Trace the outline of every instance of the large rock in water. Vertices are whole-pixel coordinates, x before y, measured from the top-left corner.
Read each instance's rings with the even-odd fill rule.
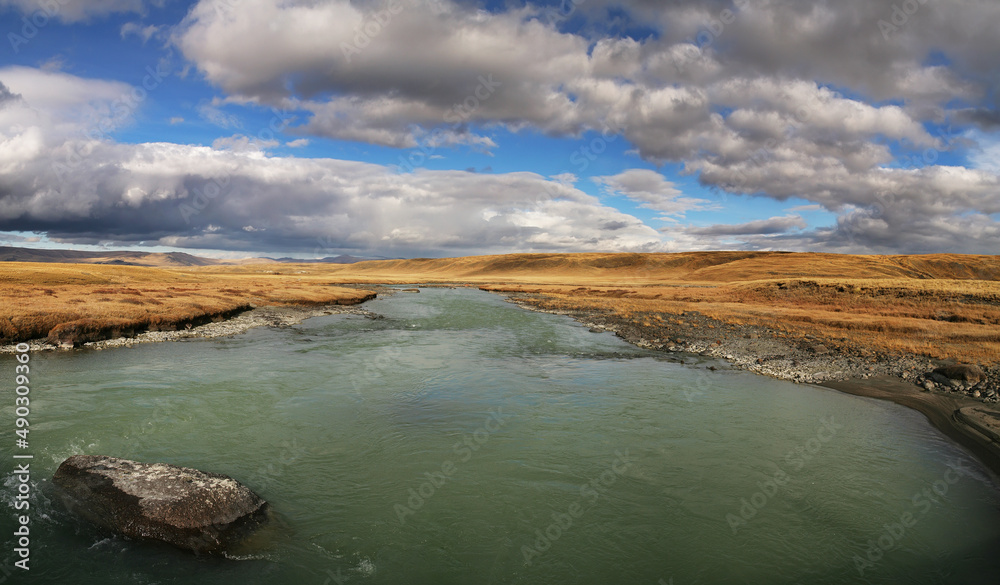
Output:
[[[105,456],[75,455],[63,461],[52,479],[70,510],[100,526],[129,538],[158,540],[198,553],[216,554],[225,552],[244,539],[266,521],[268,504],[248,488],[230,477],[162,463],[143,463]]]

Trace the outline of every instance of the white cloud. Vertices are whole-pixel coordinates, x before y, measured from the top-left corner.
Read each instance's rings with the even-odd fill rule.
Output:
[[[640,203],[641,207],[655,210],[663,213],[667,216],[681,216],[688,211],[702,208],[708,202],[698,198],[684,197],[682,192],[660,174],[654,171],[643,169],[630,169],[613,176],[593,177],[594,182],[602,185],[606,193],[613,195],[620,195]]]
[[[232,136],[219,138],[213,141],[212,148],[218,150],[227,150],[237,152],[259,152],[279,146],[280,142],[276,140],[263,140],[249,137],[245,135],[237,134]]]
[[[689,228],[684,231],[689,234],[699,236],[713,236],[717,237],[734,236],[769,235],[785,233],[795,229],[804,229],[808,226],[801,216],[795,215],[785,215],[787,216],[773,217],[762,220],[756,220],[740,224],[718,224],[706,227]]]
[[[44,117],[31,126],[23,125],[30,101],[7,99],[0,121],[0,181],[6,188],[0,200],[0,230],[44,230],[53,241],[84,243],[108,241],[236,250],[281,250],[307,252],[317,247],[374,251],[387,255],[453,254],[518,250],[555,251],[653,251],[667,249],[661,235],[635,218],[607,206],[565,182],[553,181],[533,173],[479,174],[462,171],[426,171],[399,173],[386,166],[343,160],[270,157],[260,149],[278,144],[259,144],[240,134],[219,140],[211,147],[164,143],[120,144],[108,140],[88,141],[80,134],[87,124],[78,118],[75,130],[55,136]],[[36,96],[31,87],[48,73],[19,70],[10,91]],[[103,88],[94,82],[66,76],[61,87],[87,104],[93,101],[83,88]]]
[[[203,104],[198,107],[197,111],[202,118],[208,122],[223,129],[238,129],[243,127],[243,124],[239,117],[234,114],[229,113],[214,105],[207,104]]]
[[[977,131],[969,133],[968,137],[978,145],[969,155],[969,160],[970,164],[973,168],[1000,175],[1000,138],[982,133]]]
[[[123,39],[131,35],[133,35],[141,39],[144,44],[163,30],[163,27],[155,25],[148,25],[144,26],[140,23],[134,22],[128,22],[121,27],[120,34]]]
[[[380,2],[289,0],[243,0],[238,11],[226,0],[199,0],[173,33],[172,42],[225,97],[199,109],[204,118],[232,133],[242,129],[239,118],[221,105],[248,104],[289,109],[303,116],[285,131],[305,140],[318,136],[403,148],[466,147],[490,153],[502,147],[503,130],[624,140],[645,162],[678,164],[706,187],[779,200],[800,199],[839,215],[836,227],[771,234],[742,234],[746,245],[830,246],[845,250],[938,251],[995,250],[998,177],[992,142],[977,134],[980,152],[965,153],[965,142],[944,143],[927,133],[926,121],[975,125],[986,132],[995,127],[995,55],[1000,53],[999,4],[991,0],[938,0],[922,7],[898,33],[886,40],[876,26],[899,0],[847,0],[805,3],[797,0],[758,0],[737,11],[734,20],[703,35],[732,0],[591,0],[577,5],[578,27],[547,20],[540,8],[508,6],[487,12],[468,2],[400,3],[402,10],[372,26]],[[20,128],[5,136],[5,169],[26,169],[41,156],[64,156],[78,120],[89,117],[91,126],[107,117],[113,93],[128,88],[105,82],[67,82],[68,76],[46,79],[5,67],[0,78],[36,110],[20,111]],[[257,157],[277,176],[289,161],[273,158],[230,138],[204,153],[175,145],[131,147],[101,143],[112,164],[155,155],[174,177],[220,157]],[[534,199],[479,206],[469,216],[514,230],[538,230],[523,240],[562,246],[571,239],[553,217],[568,211],[551,200]],[[704,203],[683,196],[657,172],[632,170],[596,179],[608,190],[675,219]],[[455,233],[439,241],[429,224],[374,229],[366,242],[464,241]],[[968,154],[969,167],[937,165],[900,170],[896,156],[928,151]],[[131,184],[122,204],[135,205],[171,188]],[[80,210],[96,195],[92,184],[77,195],[43,192],[36,201],[72,200]],[[641,40],[625,38],[611,26],[638,23],[656,31]],[[627,218],[600,224],[641,233],[643,228]],[[557,182],[538,178],[520,187],[551,190]],[[584,227],[579,241],[613,245]],[[700,245],[679,231],[670,245]],[[563,170],[583,174],[588,167],[569,160]],[[332,177],[347,192],[367,186]],[[606,22],[608,6],[620,8],[616,25]],[[94,3],[107,11],[139,3]],[[388,175],[418,182],[424,174]],[[263,224],[251,218],[238,226]],[[69,94],[51,91],[61,84]]]
[[[89,20],[93,18],[115,13],[144,13],[146,3],[142,0],[0,0],[0,7],[14,7],[30,17],[39,16],[31,21],[45,22],[49,19],[56,19],[69,23]]]

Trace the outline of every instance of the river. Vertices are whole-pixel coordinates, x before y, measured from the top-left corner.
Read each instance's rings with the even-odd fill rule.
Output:
[[[566,317],[524,311],[489,293],[468,289],[430,288],[374,300],[364,306],[382,318],[332,314],[283,329],[256,329],[232,338],[137,345],[131,348],[32,354],[32,569],[14,576],[14,583],[137,584],[616,584],[681,585],[689,583],[995,583],[1000,570],[1000,494],[983,468],[915,412],[896,405],[753,375],[704,358],[670,356],[636,348],[608,333],[593,333]],[[166,462],[229,475],[247,484],[273,505],[274,520],[250,545],[228,558],[198,557],[169,547],[112,538],[69,517],[50,498],[50,477],[62,459],[78,452]],[[3,496],[12,528],[14,479],[7,474]],[[13,431],[12,388],[4,387],[6,425]],[[5,354],[0,369],[13,375],[14,360]],[[8,535],[2,557],[14,547]]]

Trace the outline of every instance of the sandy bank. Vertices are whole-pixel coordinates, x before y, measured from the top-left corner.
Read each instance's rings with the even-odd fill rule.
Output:
[[[886,400],[915,409],[925,415],[933,426],[968,450],[993,472],[995,481],[1000,477],[1000,443],[995,438],[996,418],[1000,413],[978,401],[956,393],[947,393],[921,390],[916,386],[889,376],[880,376],[866,380],[849,380],[825,382],[819,385],[854,395]]]

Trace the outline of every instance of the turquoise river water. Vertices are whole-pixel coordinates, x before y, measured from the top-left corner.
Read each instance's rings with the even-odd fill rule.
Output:
[[[15,478],[10,474],[14,439],[13,356],[0,356],[4,404],[4,521],[3,578],[13,583],[134,584],[660,584],[996,583],[1000,574],[1000,492],[980,465],[930,426],[920,414],[895,405],[730,370],[723,363],[673,357],[636,348],[607,333],[595,334],[566,317],[524,311],[484,291],[427,288],[372,301],[365,306],[385,318],[333,314],[284,329],[257,329],[232,338],[138,345],[132,348],[31,354],[31,569],[13,569]],[[121,540],[68,517],[51,497],[50,477],[62,459],[79,452],[165,462],[231,475],[272,503],[274,519],[246,548],[226,558],[198,557],[166,546]]]

